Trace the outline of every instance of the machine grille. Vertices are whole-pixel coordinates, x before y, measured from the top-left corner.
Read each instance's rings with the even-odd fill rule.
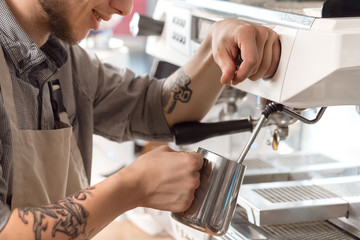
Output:
[[[345,197],[353,197],[360,196],[360,182],[352,182],[350,183],[343,183],[335,184],[321,185],[321,187],[338,195],[338,196]]]
[[[313,240],[317,239],[336,240],[341,240],[356,239],[346,233],[341,231],[330,223],[325,221],[320,221],[318,222],[310,222],[289,224],[266,226],[261,227],[261,229],[269,239],[288,240]]]
[[[337,161],[321,154],[312,154],[308,155],[301,155],[295,156],[297,155],[287,156],[273,156],[268,157],[268,160],[271,161],[275,162],[281,165],[282,166],[287,166],[292,167],[308,165],[326,164],[331,163],[336,163]]]
[[[232,226],[235,232],[240,234],[236,236],[242,236],[241,240],[242,239],[254,239],[247,236],[249,235],[241,235],[248,229],[252,229],[261,234],[256,236],[262,236],[265,238],[257,238],[255,239],[289,240],[352,240],[357,238],[343,231],[327,221],[318,221],[304,222],[283,224],[273,225],[267,225],[259,227],[247,222],[247,215],[246,210],[241,207],[237,207],[236,209],[237,223],[236,220]],[[229,237],[221,239],[229,239],[234,240],[240,238],[234,237]],[[250,234],[249,236],[255,236]]]
[[[255,192],[260,195],[264,198],[273,203],[292,202],[302,201],[307,200],[311,200],[324,199],[335,198],[338,196],[326,190],[321,187],[314,185],[307,186],[302,186],[280,187],[274,188],[258,189],[254,189]]]
[[[243,164],[248,167],[246,168],[249,169],[271,169],[275,167],[267,163],[260,159],[254,158],[252,159],[245,159]]]

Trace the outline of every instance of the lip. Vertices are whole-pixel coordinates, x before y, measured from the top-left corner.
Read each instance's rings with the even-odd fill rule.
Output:
[[[92,9],[93,14],[98,22],[100,22],[102,20],[101,16],[97,11],[93,10]]]
[[[95,17],[97,20],[98,21],[100,22],[101,20],[105,21],[109,21],[111,18],[111,16],[104,15],[100,13],[95,10],[93,10],[93,15],[94,13]]]

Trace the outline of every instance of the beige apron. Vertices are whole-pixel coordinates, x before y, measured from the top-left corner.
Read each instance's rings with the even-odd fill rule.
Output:
[[[18,127],[11,79],[9,71],[0,45],[0,81],[1,91],[5,108],[10,122],[12,136],[13,156],[14,171],[13,180],[13,184],[12,209],[21,207],[36,206],[52,203],[89,186],[81,156],[74,137],[73,132],[66,113],[60,113],[60,121],[58,124],[62,128],[51,130],[20,130]]]

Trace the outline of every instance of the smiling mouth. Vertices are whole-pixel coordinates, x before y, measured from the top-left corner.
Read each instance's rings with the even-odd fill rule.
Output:
[[[93,9],[93,13],[94,15],[98,22],[99,20],[99,23],[102,19],[100,15],[94,10]]]

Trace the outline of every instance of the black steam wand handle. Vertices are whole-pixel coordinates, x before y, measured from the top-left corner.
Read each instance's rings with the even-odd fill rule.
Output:
[[[174,140],[177,145],[181,145],[194,143],[206,139],[227,134],[240,133],[240,132],[251,131],[253,130],[253,122],[251,118],[236,120],[211,123],[189,122],[184,122],[173,125],[172,131],[174,136]]]
[[[326,107],[322,107],[315,118],[311,120],[307,119],[296,113],[286,108],[282,105],[271,102],[266,107],[262,113],[263,118],[261,118],[257,121],[253,121],[250,117],[246,119],[238,120],[227,121],[212,123],[188,122],[184,122],[173,125],[172,131],[174,136],[174,140],[177,145],[181,145],[195,143],[208,138],[229,134],[238,133],[248,131],[252,132],[256,123],[260,127],[255,127],[257,131],[261,129],[265,121],[272,113],[277,112],[283,112],[307,124],[313,124],[318,122],[324,114]],[[254,133],[254,140],[255,138],[258,133]],[[245,151],[243,155],[246,155]],[[242,160],[242,157],[238,158]]]

